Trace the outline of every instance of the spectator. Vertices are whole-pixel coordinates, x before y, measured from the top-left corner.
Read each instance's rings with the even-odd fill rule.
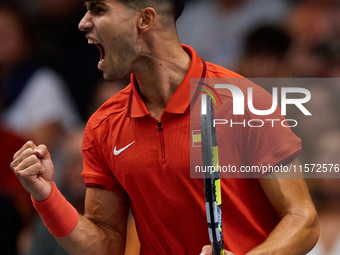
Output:
[[[187,44],[195,48],[199,56],[207,61],[215,63],[230,69],[235,69],[239,60],[239,56],[243,54],[243,44],[245,37],[249,30],[263,23],[282,23],[288,11],[289,4],[285,1],[279,0],[224,0],[204,1],[189,3],[184,14],[178,21],[178,32],[181,43]]]
[[[286,64],[285,59],[290,46],[291,39],[286,31],[279,26],[269,25],[265,25],[257,27],[246,36],[244,54],[241,58],[238,69],[238,72],[242,75],[249,78],[254,78],[258,77],[263,78],[267,78],[284,77],[285,75]]]
[[[62,174],[62,182],[61,189],[67,198],[75,207],[79,213],[83,214],[84,212],[85,185],[83,180],[80,176],[82,169],[82,156],[80,148],[83,134],[83,128],[80,129],[70,134],[66,143],[64,146],[64,163],[63,167],[64,171]],[[32,244],[29,254],[34,255],[68,255],[61,247],[51,234],[48,232],[40,218],[37,218],[31,230]]]
[[[28,139],[41,143],[45,143],[50,145],[54,153],[58,154],[58,145],[60,138],[79,125],[80,119],[67,92],[64,82],[58,74],[49,68],[40,65],[36,60],[34,52],[35,47],[34,32],[30,21],[25,14],[18,6],[2,4],[0,6],[0,86],[3,104],[2,119],[4,127],[22,136],[25,140]]]
[[[65,150],[63,154],[65,158],[63,168],[65,171],[63,172],[61,189],[65,196],[77,210],[81,214],[83,214],[84,210],[85,184],[80,174],[83,169],[82,159],[83,160],[82,154],[80,149],[82,141],[83,131],[83,127],[70,135],[64,147]],[[67,255],[52,235],[48,231],[40,218],[37,218],[32,230],[33,243],[29,253],[32,255]],[[109,97],[113,95],[126,86],[128,82],[128,77],[118,82],[108,82],[101,80],[97,83],[93,104],[97,107],[104,103]],[[139,254],[139,243],[132,214],[130,212],[128,223],[127,239],[125,255],[135,255]]]
[[[20,137],[8,131],[4,130],[1,126],[1,119],[0,121],[0,164],[1,168],[0,171],[1,175],[0,182],[0,227],[0,238],[1,254],[6,255],[13,255],[19,252],[21,245],[19,241],[21,234],[25,233],[31,222],[31,218],[35,213],[32,206],[29,195],[24,189],[14,174],[10,170],[9,164],[12,162],[13,155],[22,145],[24,142]]]
[[[328,40],[332,32],[332,27],[330,24],[330,17],[331,9],[335,6],[329,2],[331,1],[323,1],[314,0],[310,1],[305,1],[298,4],[296,6],[292,11],[287,20],[287,28],[293,39],[292,45],[292,49],[290,58],[291,76],[296,77],[327,77],[327,60],[322,55],[318,49],[322,44]]]
[[[79,112],[84,122],[89,118],[88,114],[92,103],[96,82],[101,77],[101,73],[96,67],[99,60],[100,54],[96,47],[88,47],[87,41],[83,33],[78,30],[78,24],[85,11],[83,1],[77,0],[34,0],[37,6],[38,11],[37,15],[39,51],[39,56],[42,62],[52,67],[60,73],[65,78],[68,87],[74,99]]]

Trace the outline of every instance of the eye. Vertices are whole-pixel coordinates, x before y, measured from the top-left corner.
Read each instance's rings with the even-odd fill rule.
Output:
[[[99,7],[95,7],[93,11],[93,13],[97,14],[98,15],[104,12],[105,10],[103,8]]]
[[[94,3],[95,4],[90,4],[89,8],[87,9],[91,12],[96,15],[99,15],[105,12],[105,9],[99,5]]]

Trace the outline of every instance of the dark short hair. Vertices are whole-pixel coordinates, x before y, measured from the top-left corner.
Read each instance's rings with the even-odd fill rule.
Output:
[[[152,4],[160,5],[163,4],[170,4],[171,8],[170,12],[173,16],[175,23],[177,20],[181,15],[185,7],[185,4],[186,0],[117,0],[117,1],[130,6],[135,9],[142,9],[148,7],[156,7]]]
[[[275,56],[281,58],[285,55],[289,48],[291,44],[291,39],[287,31],[282,27],[277,25],[267,24],[263,24],[250,31],[246,37],[245,44],[245,51],[246,55],[251,56],[261,54],[270,55]]]

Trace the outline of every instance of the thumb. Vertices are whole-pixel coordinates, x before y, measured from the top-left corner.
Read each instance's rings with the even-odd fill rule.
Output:
[[[51,156],[46,146],[42,144],[38,146],[34,149],[34,153],[38,158],[42,159],[46,159],[51,158]]]
[[[207,245],[203,247],[202,250],[201,254],[199,255],[212,255],[212,249],[211,245]]]
[[[201,254],[199,255],[212,255],[212,247],[211,245],[207,245],[203,247],[202,250]],[[234,255],[234,253],[230,252],[231,251],[224,250],[224,255]]]

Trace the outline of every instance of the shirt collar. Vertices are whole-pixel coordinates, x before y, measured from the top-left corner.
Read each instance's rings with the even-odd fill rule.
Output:
[[[181,114],[185,113],[189,106],[190,102],[190,78],[201,78],[204,74],[203,62],[198,56],[194,49],[186,45],[182,45],[183,49],[191,56],[191,63],[188,71],[183,80],[173,95],[165,108],[164,112]],[[139,93],[138,85],[134,74],[131,74],[131,85],[132,89],[130,95],[128,109],[128,117],[140,117],[145,116],[150,114],[146,106]]]

